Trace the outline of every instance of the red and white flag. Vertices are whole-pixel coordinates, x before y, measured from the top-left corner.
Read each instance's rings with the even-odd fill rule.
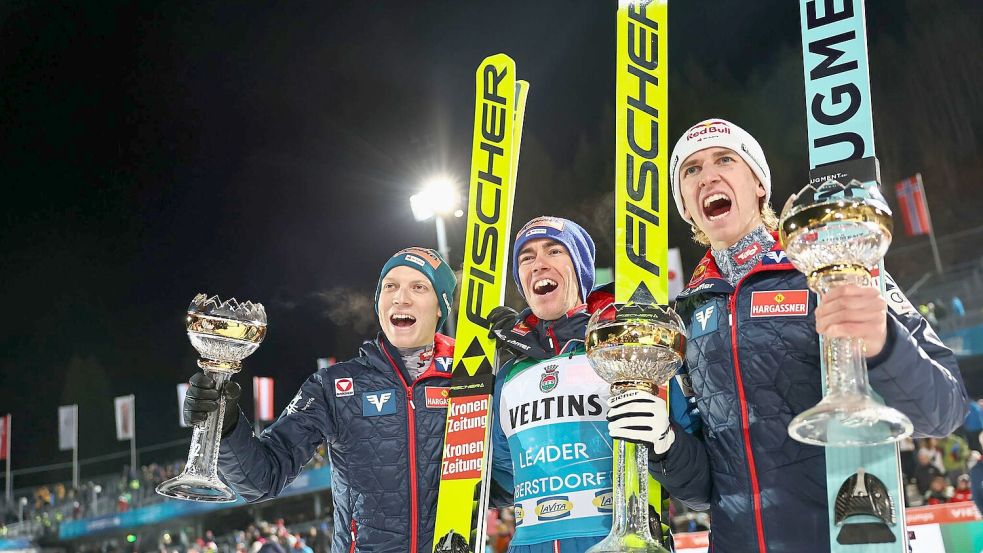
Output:
[[[896,194],[907,236],[923,235],[931,233],[932,229],[930,217],[927,204],[927,200],[920,173],[901,181],[895,184]]]
[[[189,383],[179,383],[177,387],[178,413],[179,417],[179,427],[188,427],[189,425],[184,421],[183,408],[186,394],[189,387]]]
[[[0,417],[0,460],[9,459],[10,443],[10,434],[11,414]]]
[[[267,377],[253,377],[253,384],[255,413],[254,420],[261,421],[270,421],[274,420],[274,385],[273,378]]]
[[[683,272],[679,248],[670,248],[668,251],[668,299],[671,303],[676,297],[683,289]]]
[[[78,404],[59,406],[58,412],[59,422],[59,449],[63,451],[73,449],[77,447],[77,426]]]
[[[117,396],[114,400],[115,408],[116,432],[118,441],[134,439],[135,409],[135,395]]]

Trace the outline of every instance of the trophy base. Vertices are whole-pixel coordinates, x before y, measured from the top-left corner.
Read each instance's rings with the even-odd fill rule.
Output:
[[[588,549],[586,553],[670,553],[669,550],[662,546],[654,539],[649,536],[643,536],[636,534],[629,534],[619,535],[609,534],[605,539]]]
[[[235,491],[219,480],[190,476],[183,474],[179,476],[166,481],[157,486],[156,493],[171,498],[183,500],[204,502],[227,503],[236,501],[237,497]]]
[[[830,447],[858,447],[879,445],[893,443],[911,435],[913,427],[907,416],[897,410],[879,403],[869,397],[861,395],[855,396],[829,395],[814,407],[801,413],[790,422],[788,429],[790,435],[793,439],[807,444]]]

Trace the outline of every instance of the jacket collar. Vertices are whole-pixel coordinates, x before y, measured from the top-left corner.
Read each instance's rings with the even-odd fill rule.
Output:
[[[535,316],[529,307],[521,312],[514,327],[504,333],[503,339],[529,357],[537,359],[547,359],[579,347],[584,343],[588,318],[596,311],[613,302],[612,286],[608,285],[593,291],[588,297],[586,303],[574,307],[559,319],[552,321],[544,321]]]
[[[384,370],[396,369],[402,377],[403,381],[411,385],[415,382],[411,379],[398,350],[394,345],[390,343],[383,333],[379,332],[375,339],[365,341],[360,349],[360,353],[371,365]],[[438,333],[434,339],[434,353],[430,364],[417,380],[418,381],[431,377],[450,378],[454,348],[454,339]]]
[[[678,296],[678,301],[699,293],[733,293],[734,289],[721,274],[709,248],[695,269],[688,284]],[[746,277],[759,272],[773,270],[796,270],[788,258],[782,246],[777,232],[771,232],[775,242],[773,246],[750,271]]]

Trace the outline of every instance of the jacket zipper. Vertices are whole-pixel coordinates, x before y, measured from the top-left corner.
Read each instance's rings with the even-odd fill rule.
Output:
[[[731,328],[731,337],[735,378],[741,410],[741,422],[746,455],[748,459],[749,474],[752,488],[752,501],[759,553],[766,553],[763,526],[761,515],[761,502],[760,491],[750,438],[749,425],[749,414],[739,362],[737,338],[738,331],[736,303],[739,289],[747,275],[737,283],[729,301],[729,320]]]
[[[410,474],[411,520],[410,543],[410,553],[417,553],[418,531],[417,533],[418,519],[417,471],[415,424],[415,405],[413,401],[413,388],[409,386],[384,344],[380,341],[380,348],[385,354],[406,392],[410,408],[407,412],[407,421],[408,430]]]
[[[349,553],[355,553],[357,531],[356,530],[356,521],[353,515],[351,523],[351,538],[352,536],[351,544],[349,549]]]
[[[547,326],[547,336],[548,334],[550,344],[554,351],[554,355],[558,355],[560,352],[559,343],[556,337],[552,326]]]

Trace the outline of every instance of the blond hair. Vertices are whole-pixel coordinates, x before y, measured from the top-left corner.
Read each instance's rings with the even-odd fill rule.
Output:
[[[771,206],[765,202],[765,197],[759,198],[759,210],[762,221],[766,228],[770,231],[777,231],[779,226],[779,220],[777,215]],[[700,229],[693,223],[691,227],[692,233],[692,239],[697,243],[704,246],[710,246],[710,240],[706,233]]]

